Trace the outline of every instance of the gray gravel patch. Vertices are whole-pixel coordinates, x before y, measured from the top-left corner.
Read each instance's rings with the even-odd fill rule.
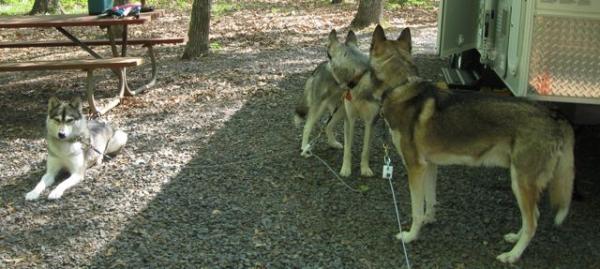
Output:
[[[316,64],[326,58],[322,44],[326,34],[316,34],[309,40],[300,40],[295,45],[244,52],[233,45],[196,61],[179,61],[183,47],[158,47],[164,73],[156,89],[129,99],[104,118],[124,128],[130,135],[130,142],[116,158],[88,171],[85,181],[67,192],[61,200],[26,202],[23,196],[43,175],[45,164],[44,120],[48,95],[71,97],[74,89],[83,89],[83,77],[76,75],[68,79],[62,74],[40,82],[33,79],[47,74],[23,74],[16,77],[27,82],[13,84],[15,76],[0,76],[0,103],[2,127],[0,133],[0,268],[403,268],[404,259],[401,243],[394,238],[397,227],[388,181],[377,178],[362,178],[357,175],[361,137],[355,138],[354,175],[344,181],[352,187],[366,186],[369,190],[359,193],[349,191],[316,159],[299,157],[300,130],[292,124],[292,113],[305,81]],[[520,216],[510,186],[508,171],[501,169],[472,168],[455,166],[442,168],[439,175],[437,222],[423,228],[420,240],[406,245],[413,268],[600,268],[600,247],[597,174],[599,127],[589,126],[580,129],[577,147],[577,184],[585,199],[573,202],[570,214],[562,227],[553,227],[551,210],[543,198],[538,232],[521,260],[512,266],[501,265],[494,257],[512,247],[501,238],[503,234],[519,229]],[[440,69],[446,62],[430,54],[431,41],[418,40],[415,59],[423,77],[440,80]],[[410,223],[410,202],[406,178],[397,154],[393,153],[395,186],[404,230]],[[378,122],[371,159],[373,171],[380,171],[383,157],[381,146],[384,131]],[[342,164],[342,151],[329,149],[321,142],[314,151],[337,170]],[[367,32],[358,34],[364,47],[370,38]],[[100,89],[112,89],[105,80]],[[433,40],[432,35],[414,35]],[[402,28],[394,26],[392,36]],[[139,77],[139,71],[133,71],[131,77]],[[337,136],[341,141],[341,125]]]

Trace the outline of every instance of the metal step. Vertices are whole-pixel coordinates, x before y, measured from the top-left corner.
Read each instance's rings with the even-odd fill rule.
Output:
[[[479,75],[472,71],[465,70],[456,68],[452,68],[442,67],[442,73],[446,82],[450,88],[473,89],[474,91],[477,87],[477,83],[480,78]]]

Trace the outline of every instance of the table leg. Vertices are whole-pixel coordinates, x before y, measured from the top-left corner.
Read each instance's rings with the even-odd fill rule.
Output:
[[[61,27],[56,27],[56,29],[68,38],[68,39],[77,44],[83,49],[95,58],[97,59],[101,59],[103,58],[89,47],[63,28]],[[119,75],[119,70],[113,69],[112,70],[114,74]],[[114,52],[117,56],[116,52]]]
[[[156,82],[157,78],[157,66],[156,57],[152,45],[147,45],[148,50],[148,54],[151,60],[152,76],[150,82],[149,82],[135,90],[131,90],[128,86],[125,91],[125,95],[129,96],[133,96],[142,92],[154,86]]]
[[[98,108],[97,108],[94,96],[94,92],[95,86],[93,74],[93,69],[89,69],[88,71],[87,69],[86,88],[86,94],[88,102],[90,113],[94,116],[101,114]]]
[[[56,29],[73,42],[77,44],[83,49],[89,53],[89,54],[98,59],[101,59],[102,57],[92,50],[90,47],[83,43],[78,39],[70,33],[63,28],[61,27],[56,27]]]
[[[118,57],[118,53],[115,40],[112,26],[108,26],[107,29],[107,35],[108,35],[111,47],[111,52],[112,50],[113,57]]]
[[[127,45],[128,37],[127,33],[128,31],[128,27],[125,23],[125,25],[123,25],[122,39],[122,49],[121,56],[123,57],[127,56]]]
[[[119,92],[118,99],[120,100],[125,96],[125,92],[127,88],[128,90],[127,84],[125,67],[121,71],[119,78]]]
[[[86,92],[89,105],[92,114],[96,115],[100,115],[105,113],[109,110],[118,105],[125,94],[129,95],[133,95],[144,90],[147,85],[154,84],[156,75],[155,66],[155,61],[153,53],[151,53],[151,57],[153,65],[153,80],[148,84],[137,90],[133,91],[130,89],[126,79],[126,68],[118,69],[111,69],[119,77],[119,95],[102,109],[98,109],[94,96],[94,88],[95,88],[93,76],[93,70],[87,70],[87,87]],[[63,28],[61,27],[57,27],[55,28],[70,40],[78,45],[92,56],[98,59],[103,58],[89,47]],[[127,25],[123,25],[122,40],[123,41],[122,46],[121,56],[124,57],[127,55]],[[116,58],[118,55],[116,44],[110,26],[108,28],[108,34],[111,45],[112,53]],[[151,46],[148,51],[152,52]]]
[[[118,105],[121,101],[125,94],[126,84],[126,74],[124,69],[119,69],[119,94],[115,97],[110,100],[106,105],[101,108],[97,105],[94,95],[95,86],[95,82],[93,76],[93,69],[87,70],[86,88],[86,92],[88,103],[90,109],[90,113],[94,116],[103,115],[111,109]]]
[[[121,55],[122,57],[126,57],[127,55],[127,50],[128,32],[128,28],[127,24],[124,24],[122,27],[122,44]],[[125,90],[129,96],[131,90],[129,86],[128,83],[125,82]],[[123,72],[126,73],[126,69],[124,67]]]

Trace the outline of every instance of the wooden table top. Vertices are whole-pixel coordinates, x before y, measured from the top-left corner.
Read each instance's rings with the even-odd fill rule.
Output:
[[[52,15],[30,16],[4,16],[0,17],[0,28],[30,28],[34,27],[45,28],[75,26],[107,26],[114,25],[137,24],[142,24],[151,20],[154,16],[154,14],[145,15],[143,12],[139,18],[131,17],[118,18],[106,17],[100,17],[93,15]]]

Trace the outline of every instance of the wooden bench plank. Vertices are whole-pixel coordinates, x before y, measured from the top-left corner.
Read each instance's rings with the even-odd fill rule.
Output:
[[[143,58],[135,57],[115,57],[117,58],[97,59],[63,60],[51,61],[19,62],[21,63],[0,63],[0,72],[7,72],[41,70],[51,70],[74,69],[83,70],[87,73],[86,84],[86,91],[90,112],[96,115],[100,115],[105,113],[120,103],[126,92],[126,81],[125,68],[141,65],[143,62]],[[103,107],[98,106],[94,97],[95,85],[93,74],[94,69],[109,68],[117,73],[119,81],[119,94],[111,100]]]
[[[39,47],[53,47],[74,46],[78,46],[80,45],[73,42],[67,41],[51,40],[53,41],[38,41],[16,42],[12,42],[0,43],[0,48],[16,48]],[[145,45],[168,44],[175,44],[184,42],[186,40],[182,37],[178,38],[157,38],[135,39],[131,39],[127,40],[127,44],[134,45]],[[92,46],[111,45],[110,40],[90,40],[81,42],[87,45]],[[115,39],[115,44],[122,45],[123,41],[119,39]]]
[[[97,59],[67,60],[47,61],[22,62],[16,63],[0,63],[0,72],[28,71],[37,70],[51,70],[74,69],[88,70],[102,68],[120,68],[138,66],[143,64],[143,58],[135,57],[115,57],[117,58]]]

